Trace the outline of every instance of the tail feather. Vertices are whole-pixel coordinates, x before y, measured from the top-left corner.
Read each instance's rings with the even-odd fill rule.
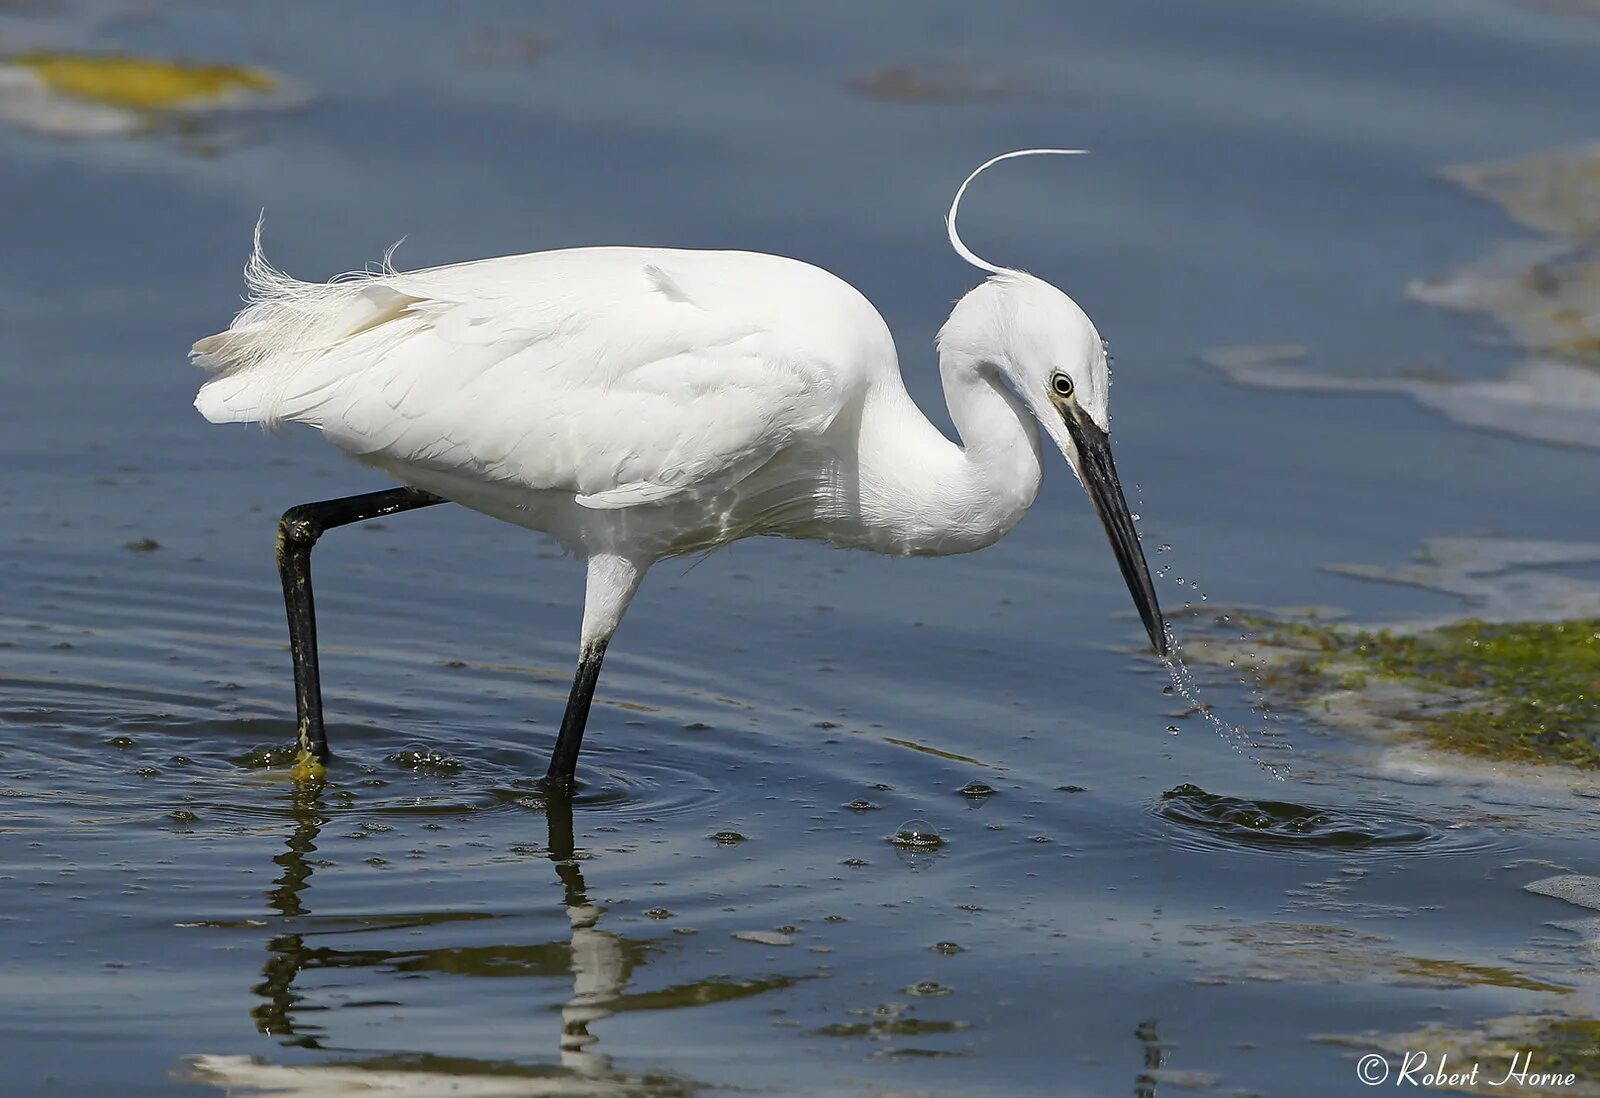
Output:
[[[211,422],[261,422],[270,429],[278,425],[284,400],[293,395],[294,378],[310,363],[354,337],[397,318],[422,299],[397,290],[386,281],[398,277],[391,264],[392,248],[377,272],[356,272],[325,283],[302,282],[272,267],[262,249],[262,221],[257,221],[251,255],[244,272],[248,291],[246,307],[236,316],[227,330],[198,340],[189,352],[192,362],[214,375],[201,387],[194,405]]]

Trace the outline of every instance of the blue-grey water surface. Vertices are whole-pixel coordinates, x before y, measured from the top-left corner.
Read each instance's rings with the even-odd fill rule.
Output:
[[[292,739],[293,702],[272,542],[276,515],[289,504],[385,486],[307,433],[211,428],[194,413],[186,348],[236,310],[251,226],[264,208],[269,256],[303,278],[359,268],[404,235],[400,266],[597,243],[746,248],[796,256],[835,271],[873,299],[894,328],[912,394],[943,425],[932,335],[976,273],[949,254],[940,220],[953,187],[974,164],[1014,146],[1085,145],[1092,157],[1006,166],[973,188],[963,217],[974,249],[1063,285],[1115,348],[1114,437],[1148,548],[1217,603],[1340,605],[1367,619],[1449,608],[1441,597],[1327,574],[1328,562],[1398,563],[1437,534],[1600,539],[1592,454],[1467,431],[1400,400],[1246,391],[1204,369],[1196,353],[1221,344],[1305,343],[1330,367],[1377,374],[1419,362],[1490,374],[1514,353],[1472,321],[1405,301],[1403,284],[1465,263],[1517,229],[1438,179],[1438,167],[1592,139],[1600,90],[1600,23],[1496,0],[1151,3],[475,4],[63,4],[0,6],[0,49],[82,48],[265,64],[310,90],[303,109],[231,118],[219,152],[203,156],[172,133],[103,142],[0,133],[0,1052],[8,1095],[194,1094],[255,1070],[269,1093],[344,1094],[361,1072],[413,1093],[513,1094],[1150,1095],[1188,1086],[1273,1095],[1358,1094],[1352,1050],[1317,1036],[1472,1023],[1588,996],[1580,954],[1547,923],[1574,910],[1520,886],[1558,868],[1591,871],[1594,819],[1450,783],[1402,784],[1374,772],[1369,745],[1282,714],[1291,771],[1279,781],[1168,695],[1094,518],[1064,465],[1051,469],[1033,514],[996,548],[966,558],[887,560],[800,543],[752,542],[654,571],[611,650],[584,757],[592,781],[574,812],[572,856],[534,786],[565,701],[581,599],[581,570],[533,536],[451,507],[330,534],[316,556],[333,767],[321,790],[301,790],[249,753]],[[1185,782],[1219,796],[1313,804],[1348,824],[1363,842],[1261,844],[1157,810]],[[897,64],[954,64],[1007,78],[1006,94],[905,103],[861,94],[862,73]],[[1223,683],[1205,695],[1229,721],[1260,728],[1248,687]],[[944,837],[938,850],[906,850],[887,840],[915,820]],[[1174,609],[1198,592],[1162,583]]]

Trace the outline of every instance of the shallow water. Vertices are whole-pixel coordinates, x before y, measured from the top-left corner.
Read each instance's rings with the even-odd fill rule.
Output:
[[[1517,229],[1436,178],[1438,166],[1591,138],[1600,23],[1483,2],[1040,6],[996,15],[953,3],[754,8],[717,4],[530,11],[519,5],[345,7],[305,4],[0,6],[0,46],[100,47],[268,65],[313,94],[297,112],[230,117],[206,133],[93,143],[0,133],[0,386],[0,795],[0,1052],[15,1094],[340,1093],[364,1079],[412,1092],[674,1094],[738,1087],[778,1094],[1147,1095],[1191,1087],[1302,1095],[1352,1093],[1355,1050],[1315,1038],[1556,1008],[1585,1014],[1594,993],[1566,904],[1521,887],[1557,871],[1594,872],[1595,819],[1578,801],[1443,775],[1400,782],[1376,746],[1281,711],[1268,723],[1235,675],[1201,682],[1219,717],[1285,748],[1236,747],[1165,688],[1093,518],[1064,469],[1052,470],[1033,515],[997,548],[964,559],[889,561],[794,543],[751,543],[654,573],[611,651],[585,754],[589,784],[568,819],[534,788],[567,692],[581,589],[578,567],[524,533],[445,507],[329,535],[316,556],[333,767],[320,790],[298,790],[264,760],[292,737],[292,693],[271,544],[275,514],[292,503],[383,486],[306,435],[209,428],[188,407],[198,379],[182,352],[235,308],[250,225],[266,206],[269,254],[303,277],[358,267],[405,233],[402,266],[589,242],[743,247],[790,253],[840,272],[877,302],[895,329],[913,394],[941,420],[930,339],[972,274],[947,255],[939,220],[953,183],[994,151],[1033,144],[1087,144],[1096,156],[997,174],[971,195],[966,234],[976,250],[1059,281],[1115,345],[1118,458],[1150,547],[1171,542],[1165,602],[1341,605],[1364,619],[1447,612],[1454,600],[1323,571],[1329,563],[1402,563],[1428,536],[1482,534],[1600,540],[1600,510],[1581,503],[1593,456],[1464,430],[1397,399],[1258,392],[1229,385],[1197,361],[1207,346],[1292,342],[1363,375],[1429,360],[1489,374],[1512,355],[1470,320],[1405,301],[1403,283],[1470,261]],[[863,72],[933,58],[988,76],[976,101],[875,101]]]

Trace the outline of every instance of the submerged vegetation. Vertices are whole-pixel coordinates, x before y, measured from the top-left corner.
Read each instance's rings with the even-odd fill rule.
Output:
[[[241,94],[270,91],[277,86],[278,79],[264,70],[248,66],[182,62],[121,55],[99,55],[38,52],[15,57],[8,64],[33,72],[46,87],[63,96],[138,110],[153,111],[214,104]]]
[[[1353,1034],[1320,1036],[1319,1041],[1358,1048],[1380,1048],[1395,1057],[1414,1056],[1419,1049],[1426,1049],[1430,1060],[1414,1074],[1450,1065],[1481,1065],[1478,1079],[1447,1088],[1454,1092],[1485,1095],[1513,1095],[1522,1098],[1592,1098],[1600,1093],[1600,1020],[1557,1013],[1541,1013],[1494,1018],[1469,1029],[1434,1024],[1410,1033],[1394,1035]]]
[[[1258,618],[1250,623],[1265,647],[1287,654],[1271,663],[1262,675],[1264,687],[1309,700],[1321,694],[1325,708],[1334,693],[1365,691],[1375,677],[1411,687],[1412,704],[1399,717],[1433,745],[1459,752],[1510,761],[1562,764],[1600,770],[1600,617],[1550,622],[1495,623],[1467,620],[1422,631],[1361,630],[1310,621],[1283,621]]]
[[[114,137],[156,133],[180,120],[191,128],[197,115],[224,111],[284,107],[303,100],[305,94],[274,73],[256,66],[184,61],[116,53],[36,51],[0,59],[0,120],[35,132],[61,137]]]
[[[1600,143],[1586,143],[1495,162],[1448,167],[1441,174],[1465,191],[1499,205],[1511,219],[1546,238],[1503,241],[1482,258],[1443,276],[1411,282],[1407,296],[1437,307],[1480,315],[1495,321],[1521,348],[1522,354],[1500,378],[1471,377],[1447,368],[1394,366],[1366,376],[1313,368],[1310,349],[1298,346],[1250,346],[1213,349],[1200,357],[1236,382],[1266,388],[1335,393],[1367,392],[1403,394],[1465,426],[1589,449],[1600,444],[1600,202]]]
[[[1382,674],[1398,677],[1411,676],[1448,687],[1471,689],[1487,696],[1487,703],[1438,714],[1427,720],[1427,735],[1442,746],[1466,752],[1534,762],[1557,762],[1600,769],[1600,640],[1600,619],[1582,619],[1568,622],[1492,624],[1471,620],[1417,635],[1366,634],[1355,650]]]

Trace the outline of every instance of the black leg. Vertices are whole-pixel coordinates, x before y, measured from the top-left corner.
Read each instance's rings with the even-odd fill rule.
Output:
[[[571,789],[575,780],[575,769],[590,708],[609,638],[591,642],[583,647],[566,709],[544,783],[547,789],[566,791]]]
[[[312,547],[325,531],[337,527],[445,502],[444,498],[408,486],[297,506],[285,512],[280,521],[276,553],[285,597],[296,694],[298,735],[301,749],[319,760],[327,760],[329,751],[323,722],[314,607],[310,565]]]
[[[555,864],[558,877],[564,885],[564,905],[569,908],[588,906],[588,901],[585,884],[575,850],[573,806],[570,792],[564,789],[552,789],[547,793],[546,806],[548,841],[548,858]]]

